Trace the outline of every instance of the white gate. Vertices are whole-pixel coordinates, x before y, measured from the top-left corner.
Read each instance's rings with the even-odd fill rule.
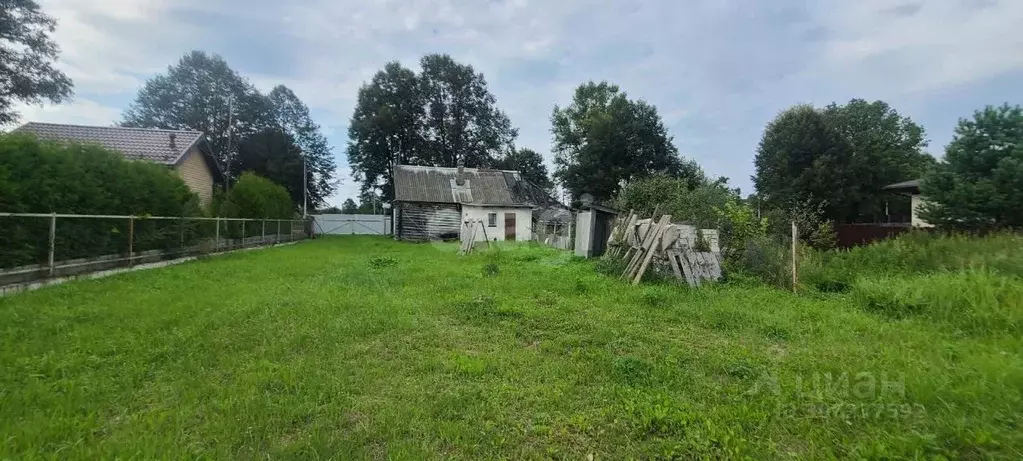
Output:
[[[387,215],[357,214],[325,214],[323,215],[313,215],[313,233],[319,235],[350,235],[354,234],[367,235],[391,235],[391,217]]]

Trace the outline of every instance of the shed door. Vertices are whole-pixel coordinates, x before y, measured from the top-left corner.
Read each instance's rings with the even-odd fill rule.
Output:
[[[505,213],[505,241],[516,241],[516,217],[515,213]]]

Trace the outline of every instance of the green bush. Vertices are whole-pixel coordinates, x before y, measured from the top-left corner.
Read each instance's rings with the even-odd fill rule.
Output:
[[[290,196],[283,187],[274,183],[267,179],[250,172],[244,172],[215,207],[219,212],[219,216],[233,218],[270,219],[289,219],[293,218],[294,208]]]
[[[12,212],[111,215],[192,216],[200,214],[198,199],[178,176],[164,166],[146,162],[125,160],[122,155],[98,146],[73,143],[44,142],[25,134],[0,134],[0,211]],[[59,219],[55,242],[55,259],[60,260],[127,252],[128,220],[84,219]],[[48,251],[49,220],[44,218],[0,218],[0,268],[40,263],[46,260]],[[164,221],[137,220],[135,227],[135,250],[140,251],[179,243],[180,229]]]

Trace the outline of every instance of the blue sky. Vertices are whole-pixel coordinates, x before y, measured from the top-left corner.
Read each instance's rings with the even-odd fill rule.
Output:
[[[77,97],[72,104],[22,108],[23,121],[113,124],[144,82],[194,48],[217,53],[261,89],[287,84],[308,104],[334,148],[344,183],[331,202],[338,205],[357,190],[344,156],[347,129],[358,87],[387,62],[396,59],[413,68],[425,53],[446,53],[484,73],[499,105],[521,131],[517,144],[544,153],[550,167],[550,114],[554,104],[567,105],[575,86],[588,80],[608,80],[621,86],[630,95],[656,105],[682,154],[696,160],[713,176],[726,176],[745,193],[751,192],[752,159],[764,125],[782,109],[798,103],[824,104],[856,98],[882,99],[926,127],[931,153],[940,156],[958,119],[987,104],[1023,103],[1023,2],[1016,0],[845,0],[789,1],[674,0],[552,1],[526,0],[306,0],[291,2],[256,0],[38,0],[44,10],[59,20],[55,37],[63,50],[60,67],[75,80]]]

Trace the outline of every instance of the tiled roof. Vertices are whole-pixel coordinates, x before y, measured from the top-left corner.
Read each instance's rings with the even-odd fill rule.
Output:
[[[34,134],[41,139],[71,141],[83,143],[98,144],[109,149],[122,153],[126,158],[134,160],[146,160],[168,165],[175,165],[189,149],[203,138],[203,133],[196,131],[170,130],[141,128],[107,127],[55,124],[31,122],[16,129],[15,131]],[[171,140],[173,136],[173,148]]]
[[[396,201],[417,202],[450,203],[503,206],[532,206],[537,205],[522,185],[529,184],[521,179],[519,172],[486,169],[464,168],[463,175],[467,192],[455,186],[458,175],[458,168],[433,167],[400,165],[396,168],[394,181]]]

